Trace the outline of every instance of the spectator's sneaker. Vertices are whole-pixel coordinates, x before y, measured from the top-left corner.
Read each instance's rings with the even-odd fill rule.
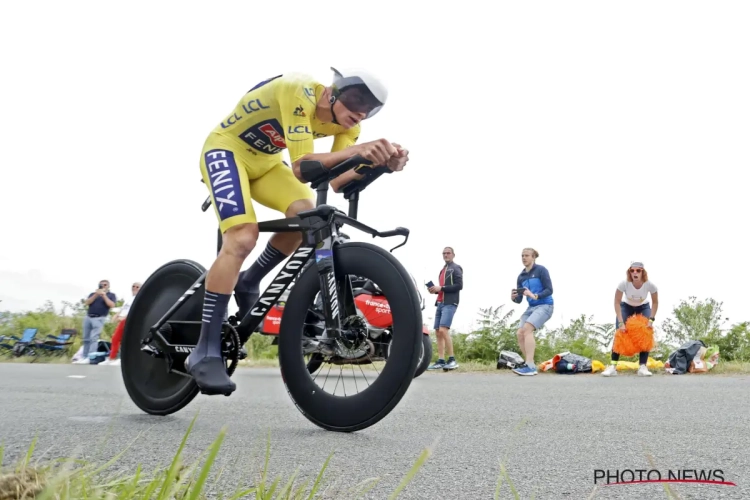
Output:
[[[603,371],[602,376],[607,377],[612,377],[617,376],[617,373],[616,366],[611,364]]]
[[[637,376],[643,376],[647,377],[652,376],[652,374],[648,369],[646,365],[640,365],[639,370],[638,368]]]
[[[109,358],[108,358],[104,361],[100,363],[98,365],[105,366],[114,364],[114,360],[112,360]]]
[[[536,367],[531,367],[525,364],[524,366],[514,369],[513,372],[519,375],[526,376],[533,376],[537,374],[537,372]]]
[[[459,366],[455,359],[456,358],[449,358],[448,362],[443,366],[443,370],[446,371],[453,370],[457,368]]]
[[[88,358],[84,358],[73,362],[73,364],[90,364],[90,359]]]
[[[427,368],[427,370],[438,370],[443,369],[446,365],[446,364],[445,360],[439,359],[438,358],[437,362]]]

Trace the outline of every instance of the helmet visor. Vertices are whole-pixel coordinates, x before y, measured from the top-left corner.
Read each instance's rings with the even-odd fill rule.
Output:
[[[353,85],[345,88],[339,95],[338,100],[349,110],[355,113],[363,113],[370,117],[383,106],[367,88],[365,85]]]

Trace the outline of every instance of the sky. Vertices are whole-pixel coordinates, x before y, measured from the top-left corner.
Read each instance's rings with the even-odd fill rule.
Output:
[[[657,324],[688,296],[720,300],[731,323],[748,319],[750,269],[742,263],[748,253],[747,206],[750,123],[750,5],[746,2],[477,2],[425,6],[390,1],[345,3],[285,2],[5,2],[0,9],[2,60],[0,130],[3,142],[0,221],[0,309],[23,310],[84,298],[105,278],[120,298],[162,264],[174,259],[193,259],[208,268],[215,256],[216,216],[199,210],[208,193],[200,181],[199,156],[205,137],[258,81],[284,72],[305,72],[327,85],[333,77],[329,67],[365,67],[388,83],[389,102],[378,115],[363,123],[360,142],[384,138],[410,149],[406,170],[380,179],[361,194],[359,220],[381,230],[404,226],[412,231],[407,245],[394,252],[419,283],[438,279],[444,246],[451,245],[464,272],[464,287],[453,328],[472,328],[480,307],[512,306],[516,319],[526,307],[510,303],[525,246],[536,248],[553,281],[555,310],[547,326],[554,328],[586,313],[597,322],[614,322],[613,294],[632,260],[643,261],[661,296]],[[352,239],[392,248],[399,239],[377,240],[350,228]],[[264,233],[245,267],[256,259],[270,236]],[[256,204],[261,221],[282,216]],[[431,326],[435,308],[429,296],[423,319]],[[331,138],[315,141],[316,152],[330,151]],[[328,202],[347,209],[342,196],[330,193]]]

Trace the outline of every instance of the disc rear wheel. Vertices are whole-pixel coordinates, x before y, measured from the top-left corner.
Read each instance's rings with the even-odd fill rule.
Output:
[[[154,415],[168,415],[185,407],[199,393],[199,389],[192,377],[169,372],[169,363],[166,357],[154,357],[142,351],[142,340],[149,334],[149,330],[196,281],[205,270],[200,264],[189,260],[175,260],[160,267],[145,281],[135,298],[127,316],[121,344],[121,368],[124,384],[131,399],[141,410]],[[203,285],[188,296],[182,307],[169,318],[169,322],[161,329],[167,341],[174,344],[195,345],[199,337],[203,303],[204,289]],[[188,352],[171,354],[173,368],[184,372],[184,361]],[[180,321],[191,321],[199,324],[180,324]]]

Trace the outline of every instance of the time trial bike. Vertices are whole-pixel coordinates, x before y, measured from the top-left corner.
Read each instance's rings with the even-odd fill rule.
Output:
[[[323,204],[294,217],[258,223],[260,232],[303,232],[303,241],[240,322],[224,320],[222,327],[222,353],[230,376],[235,372],[243,345],[291,283],[295,282],[285,305],[278,344],[280,370],[287,392],[298,409],[308,420],[327,430],[349,432],[364,429],[380,421],[397,405],[411,384],[419,361],[422,344],[422,312],[415,283],[391,252],[408,241],[409,230],[402,227],[382,232],[370,227],[327,204]],[[200,389],[185,368],[184,362],[197,343],[200,332],[206,269],[194,260],[178,259],[164,264],[147,278],[131,305],[121,344],[121,368],[125,387],[132,401],[147,414],[166,415],[179,411],[199,395]],[[363,349],[367,339],[366,326],[356,311],[350,276],[363,277],[375,283],[389,301],[393,320],[391,348],[387,361],[374,382],[356,395],[348,396],[343,382],[345,397],[330,394],[321,389],[307,368],[302,347],[310,341],[304,333],[312,305],[318,295],[322,300],[324,329],[316,340],[320,352],[341,357],[356,355]],[[314,188],[355,167],[371,168],[363,157],[355,156],[330,169],[315,161],[302,162],[303,177]],[[376,237],[404,236],[404,241],[389,252],[374,244],[348,241],[338,231],[344,224]]]

